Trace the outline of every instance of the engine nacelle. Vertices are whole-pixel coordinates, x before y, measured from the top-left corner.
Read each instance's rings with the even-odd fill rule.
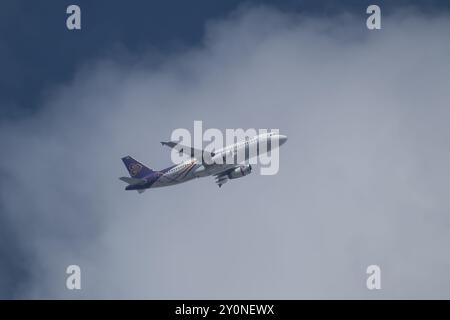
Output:
[[[230,179],[234,179],[242,177],[247,175],[251,173],[252,168],[250,164],[248,165],[244,165],[236,168],[228,174],[228,178]]]

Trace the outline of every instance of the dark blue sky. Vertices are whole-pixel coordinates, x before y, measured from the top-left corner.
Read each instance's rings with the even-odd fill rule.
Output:
[[[34,1],[12,0],[2,2],[2,9],[0,13],[0,116],[20,114],[38,107],[44,94],[54,86],[70,80],[77,67],[90,60],[118,50],[126,51],[133,55],[146,51],[150,47],[164,53],[179,50],[184,46],[191,46],[201,41],[205,23],[209,20],[225,16],[242,4],[266,4],[290,11],[299,11],[313,15],[332,15],[341,11],[357,11],[364,12],[368,4],[375,3],[383,5],[383,14],[389,14],[390,8],[413,3],[423,10],[448,10],[450,5],[448,1],[364,1],[357,0],[343,1],[317,1],[287,0],[283,1],[261,0],[240,1],[236,0],[195,0],[191,1],[159,0],[110,1],[102,0],[91,1],[79,0],[75,1],[57,0]],[[69,4],[78,4],[82,11],[82,31],[68,31],[65,26],[66,9]]]

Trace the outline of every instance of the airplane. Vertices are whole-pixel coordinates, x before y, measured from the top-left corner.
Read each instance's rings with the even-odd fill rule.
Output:
[[[244,141],[233,144],[212,152],[196,149],[191,147],[185,146],[173,141],[161,142],[162,146],[167,146],[190,156],[190,159],[178,164],[159,171],[152,170],[143,164],[129,156],[123,157],[122,160],[131,177],[120,177],[119,179],[127,183],[125,190],[135,190],[139,193],[143,193],[146,189],[164,187],[178,184],[186,182],[196,178],[211,176],[215,176],[216,182],[219,187],[226,183],[229,179],[235,179],[243,177],[251,173],[252,169],[251,164],[227,163],[225,160],[227,156],[236,159],[237,152],[245,152],[245,160],[249,160],[249,154],[248,150],[256,150],[256,155],[266,153],[272,149],[272,144],[275,139],[279,143],[275,147],[283,145],[287,140],[287,136],[272,132],[257,135]],[[266,143],[267,147],[261,150],[260,143]],[[204,161],[206,157],[210,161]],[[216,161],[220,158],[224,161]]]

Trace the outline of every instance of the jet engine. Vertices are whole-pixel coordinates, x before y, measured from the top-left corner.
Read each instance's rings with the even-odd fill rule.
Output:
[[[239,166],[232,171],[228,173],[228,178],[230,179],[234,179],[242,177],[247,175],[251,173],[252,168],[250,164],[248,165]]]

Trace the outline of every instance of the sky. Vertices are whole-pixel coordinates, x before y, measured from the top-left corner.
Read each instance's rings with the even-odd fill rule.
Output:
[[[450,150],[449,107],[449,5],[443,1],[411,2],[378,2],[382,11],[382,30],[367,30],[365,8],[372,2],[345,1],[338,5],[335,1],[199,1],[195,4],[175,1],[135,1],[131,4],[79,1],[82,13],[82,31],[68,31],[65,27],[65,1],[46,1],[40,5],[10,0],[0,12],[0,150],[0,297],[5,299],[42,298],[152,298],[254,299],[355,298],[450,298],[449,249],[450,203],[448,192]],[[119,178],[127,173],[119,158],[129,154],[156,170],[170,165],[170,152],[159,145],[177,128],[193,129],[194,120],[202,120],[205,128],[275,128],[290,138],[280,151],[280,172],[275,176],[261,176],[258,170],[244,178],[231,181],[219,189],[209,177],[173,187],[151,190],[141,194],[126,192]],[[366,290],[366,266],[378,264],[382,271],[382,290]],[[66,269],[71,263],[81,266],[82,290],[66,290]]]

